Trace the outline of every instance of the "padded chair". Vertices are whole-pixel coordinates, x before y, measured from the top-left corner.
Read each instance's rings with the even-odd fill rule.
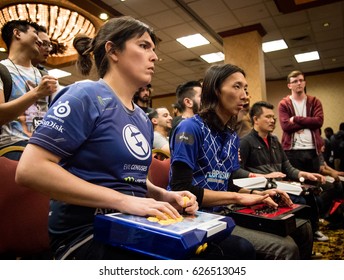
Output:
[[[158,149],[153,149],[152,154],[152,162],[148,172],[148,179],[155,185],[165,189],[167,188],[169,180],[170,160],[170,155]]]
[[[49,199],[48,197],[29,188],[21,186],[15,183],[15,173],[18,162],[8,159],[4,157],[0,157],[0,246],[0,259],[16,259],[20,258],[27,259],[42,259],[49,258],[48,214],[49,212]]]
[[[2,149],[0,149],[0,157],[8,153],[13,152],[19,152],[17,151],[23,152],[25,148],[26,147],[20,146],[9,146],[7,147],[6,147]]]

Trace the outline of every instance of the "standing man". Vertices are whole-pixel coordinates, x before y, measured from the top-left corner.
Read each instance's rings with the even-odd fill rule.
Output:
[[[298,169],[310,172],[318,172],[320,168],[319,155],[323,144],[323,140],[320,133],[324,118],[323,109],[320,100],[313,96],[308,95],[305,90],[306,86],[305,75],[299,71],[293,71],[288,76],[288,82],[287,86],[291,90],[291,94],[283,98],[280,102],[278,108],[280,125],[283,131],[282,140],[282,145],[291,164]]]
[[[282,140],[282,146],[292,166],[300,170],[315,173],[319,172],[320,168],[320,164],[319,155],[324,144],[321,135],[320,130],[323,124],[324,117],[322,105],[319,99],[313,96],[306,94],[306,83],[304,74],[300,71],[292,71],[288,76],[287,80],[288,82],[287,86],[291,90],[291,94],[283,98],[280,102],[278,107],[280,124],[283,131]],[[314,238],[320,240],[324,240],[328,238],[320,232],[316,230]]]
[[[12,87],[9,101],[5,103],[4,88],[3,82],[0,78],[0,126],[2,124],[0,138],[0,148],[12,146],[26,146],[33,131],[40,122],[47,109],[47,97],[57,90],[57,79],[47,75],[42,78],[38,69],[32,65],[32,59],[39,54],[39,48],[42,43],[34,24],[24,20],[13,20],[5,24],[1,29],[2,38],[5,43],[8,50],[8,58],[0,62],[9,70],[12,80]],[[5,155],[5,156],[15,160],[20,158],[21,152],[13,152]]]
[[[40,72],[42,76],[47,75],[49,75],[48,71],[45,67],[44,64],[46,63],[51,51],[52,51],[52,44],[46,29],[44,26],[33,23],[36,28],[38,32],[38,37],[41,39],[42,43],[39,48],[39,54],[32,59],[32,65],[37,68]],[[56,92],[52,94],[49,98],[49,104],[52,101],[58,92],[58,89]]]
[[[153,108],[149,107],[150,102],[151,88],[151,84],[148,84],[147,86],[139,88],[137,92],[135,93],[134,98],[134,103],[136,103],[147,115],[153,111]]]
[[[169,144],[169,138],[168,140],[169,135],[172,125],[172,118],[167,108],[163,107],[160,107],[152,111],[148,116],[152,123],[153,124],[154,134],[153,148],[155,148],[160,149],[169,154],[170,153]]]
[[[32,65],[39,69],[41,73],[48,74],[48,70],[43,66],[46,63],[52,49],[52,46],[51,41],[47,33],[47,31],[45,27],[34,23],[35,26],[38,33],[38,36],[42,42],[42,43],[39,47],[39,51],[38,55],[33,58],[32,61]]]

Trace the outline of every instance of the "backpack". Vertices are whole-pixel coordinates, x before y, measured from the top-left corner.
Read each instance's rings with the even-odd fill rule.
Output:
[[[5,100],[5,102],[8,102],[9,99],[11,94],[12,88],[12,79],[9,71],[6,66],[1,63],[0,64],[0,77],[3,83],[3,89]]]

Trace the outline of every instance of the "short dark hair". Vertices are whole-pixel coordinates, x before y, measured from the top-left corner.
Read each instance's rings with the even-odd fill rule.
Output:
[[[249,114],[252,125],[254,124],[254,120],[253,119],[255,116],[258,117],[262,115],[263,111],[262,109],[263,107],[269,109],[273,110],[274,108],[274,106],[272,104],[265,101],[259,101],[255,103],[254,103],[250,109],[250,110]]]
[[[334,133],[334,132],[332,128],[330,127],[326,127],[324,130],[325,133],[330,133],[332,136]]]
[[[47,30],[45,26],[37,24],[38,23],[33,22],[32,25],[38,32],[42,32],[47,33]]]
[[[153,118],[157,118],[158,117],[158,113],[156,109],[152,109],[152,110],[148,115],[148,117],[151,121]]]
[[[342,122],[341,124],[340,122],[339,130],[340,130],[344,131],[344,122]]]
[[[190,98],[191,99],[195,96],[196,92],[195,93],[194,87],[198,87],[202,88],[202,86],[200,82],[198,81],[188,81],[178,86],[176,90],[177,103],[178,103],[181,109],[181,112],[184,112],[186,108],[184,103],[184,99],[186,98]]]
[[[13,33],[14,29],[17,29],[25,33],[27,32],[30,26],[36,29],[37,31],[36,26],[37,28],[38,24],[31,22],[27,20],[11,20],[13,21],[9,21],[4,24],[1,30],[1,35],[3,40],[6,45],[7,49],[9,50],[13,40]]]

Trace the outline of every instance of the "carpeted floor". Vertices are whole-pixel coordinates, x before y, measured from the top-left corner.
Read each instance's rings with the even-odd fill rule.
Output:
[[[315,252],[323,254],[322,255],[322,257],[318,259],[327,260],[344,260],[344,229],[332,230],[328,228],[328,222],[324,221],[320,223],[320,229],[323,233],[329,237],[329,241],[323,242],[317,242],[319,241],[314,242],[313,249]]]

